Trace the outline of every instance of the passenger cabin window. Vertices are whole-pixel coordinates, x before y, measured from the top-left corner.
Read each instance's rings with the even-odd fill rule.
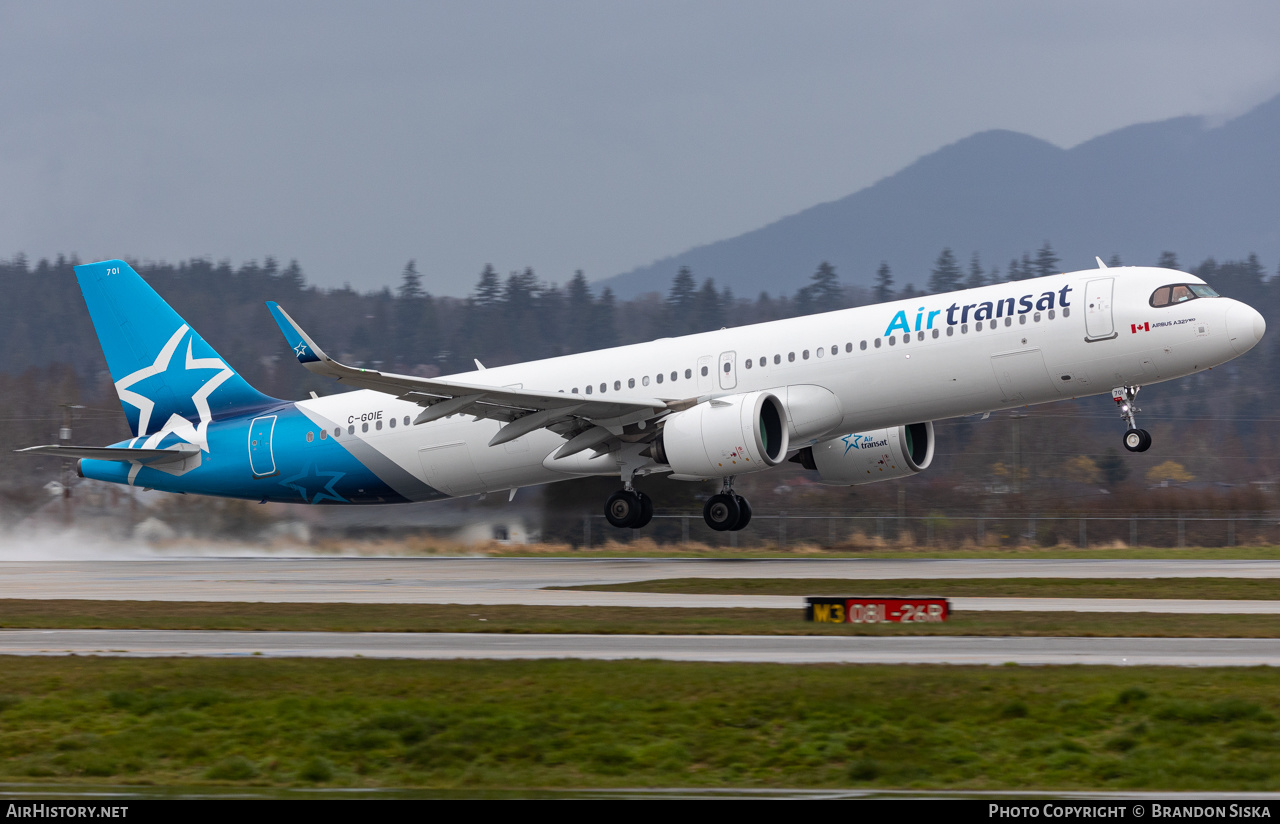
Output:
[[[660,373],[656,375],[656,380],[659,384],[663,383],[664,379],[664,375]]]
[[[864,340],[860,342],[860,350],[865,351],[867,348],[867,342]]]
[[[1209,298],[1221,296],[1214,290],[1205,284],[1177,284],[1159,287],[1152,295],[1149,302],[1152,307],[1161,307],[1178,304],[1201,297]]]
[[[641,380],[642,385],[644,386],[648,386],[650,382],[650,380],[648,376],[643,376]]]
[[[709,374],[709,371],[707,366],[703,366],[702,368],[701,366],[700,374],[705,377]]]
[[[628,378],[628,388],[634,388],[635,386],[635,380],[634,378],[630,378],[629,380]]]
[[[690,379],[692,376],[692,370],[687,368],[684,372],[685,379]],[[676,372],[672,372],[672,380],[674,381],[676,378]]]

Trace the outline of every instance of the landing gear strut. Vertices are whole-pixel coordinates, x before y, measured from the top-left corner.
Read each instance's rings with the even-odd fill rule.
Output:
[[[704,507],[704,519],[708,526],[717,531],[737,531],[746,527],[751,520],[752,512],[748,501],[733,491],[733,477],[724,478],[722,492],[709,498]]]
[[[1123,439],[1124,447],[1131,452],[1144,452],[1148,450],[1152,442],[1151,436],[1146,430],[1137,428],[1136,419],[1136,413],[1142,410],[1136,406],[1135,399],[1137,394],[1140,390],[1141,386],[1123,386],[1113,390],[1113,399],[1119,408],[1122,418],[1126,425],[1126,431]]]

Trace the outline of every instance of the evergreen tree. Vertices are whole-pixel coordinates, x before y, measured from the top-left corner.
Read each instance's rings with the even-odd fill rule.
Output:
[[[887,262],[882,261],[876,272],[875,280],[875,284],[873,288],[873,300],[877,303],[882,303],[894,299],[893,278],[891,270]]]
[[[1102,474],[1104,485],[1110,488],[1122,483],[1129,476],[1129,468],[1128,463],[1114,448],[1108,447],[1103,456],[1098,459],[1096,463]]]
[[[962,283],[962,272],[950,248],[944,248],[937,259],[928,283],[929,292],[940,293],[954,291],[960,288]]]
[[[1176,270],[1180,270],[1177,255],[1171,251],[1163,251],[1160,255],[1156,267]]]
[[[501,286],[497,275],[492,265],[487,264],[481,274],[472,298],[472,303],[479,307],[489,308],[496,307],[501,301]]]
[[[287,267],[281,272],[280,279],[281,285],[288,294],[295,294],[302,291],[305,287],[305,278],[301,269],[296,259],[291,259]]]
[[[979,253],[975,251],[972,253],[969,265],[969,272],[964,284],[966,288],[977,288],[986,285],[987,281],[984,275],[983,269],[981,265]]]
[[[1018,281],[1023,280],[1028,276],[1024,274],[1017,258],[1011,258],[1008,269],[1008,280],[1013,281]]]
[[[829,262],[823,261],[810,279],[809,283],[799,291],[796,301],[798,307],[803,307],[802,314],[829,311],[843,307],[842,299],[843,295],[835,269]]]
[[[990,271],[987,280],[989,284],[1001,283],[1000,273],[998,265],[994,265]]]
[[[688,334],[694,331],[694,324],[697,290],[695,281],[688,266],[681,266],[674,278],[672,285],[666,300],[666,307],[668,324],[667,328],[668,334],[675,336]]]
[[[724,326],[723,319],[723,300],[715,285],[713,278],[707,278],[696,294],[695,331],[709,331],[719,329]]]
[[[1059,273],[1058,265],[1060,260],[1053,251],[1050,244],[1047,240],[1042,247],[1038,250],[1035,261],[1035,272],[1037,277],[1043,277]]]
[[[565,290],[565,299],[567,316],[566,331],[566,341],[568,352],[573,353],[587,351],[593,348],[592,341],[592,326],[594,314],[594,301],[586,278],[582,270],[577,270]]]
[[[1117,254],[1113,254],[1107,262],[1107,266],[1113,268],[1118,268],[1123,266],[1120,256]]]
[[[593,310],[593,334],[590,348],[606,348],[618,346],[618,338],[616,316],[616,298],[611,288],[605,287]]]
[[[421,357],[418,330],[423,318],[423,310],[422,303],[426,295],[421,287],[421,279],[416,269],[416,262],[410,259],[403,269],[397,295],[395,316],[394,345],[395,357],[409,364],[417,363]]]
[[[424,297],[424,291],[421,286],[421,278],[416,268],[416,261],[411,259],[406,264],[402,272],[400,285],[397,291],[398,298],[402,300],[416,300]]]

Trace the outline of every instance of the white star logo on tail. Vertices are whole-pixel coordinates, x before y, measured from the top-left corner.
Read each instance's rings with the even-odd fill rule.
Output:
[[[174,412],[159,430],[149,434],[152,414],[156,405],[153,400],[128,388],[146,379],[168,371],[171,361],[183,338],[191,329],[184,323],[171,337],[162,348],[153,363],[117,381],[115,387],[122,401],[134,406],[139,410],[137,430],[138,436],[131,445],[147,448],[156,448],[167,435],[171,434],[208,452],[207,429],[212,420],[208,397],[225,381],[235,373],[221,358],[194,358],[192,349],[193,339],[188,337],[185,360],[185,370],[219,370],[217,375],[204,383],[190,397],[200,421],[196,425]],[[130,480],[136,475],[141,465],[135,464]],[[145,438],[142,443],[138,443],[139,438]]]

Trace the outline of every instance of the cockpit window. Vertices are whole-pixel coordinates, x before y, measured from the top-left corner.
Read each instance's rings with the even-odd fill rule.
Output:
[[[1200,297],[1219,297],[1218,293],[1209,286],[1202,284],[1178,284],[1160,287],[1154,291],[1150,299],[1150,305],[1154,307],[1161,307],[1179,304]]]

